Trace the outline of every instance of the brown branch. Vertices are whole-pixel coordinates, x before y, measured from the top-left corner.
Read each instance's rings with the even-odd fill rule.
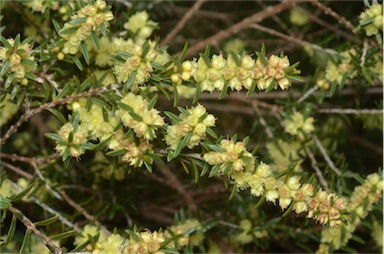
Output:
[[[267,7],[267,8],[250,16],[235,24],[229,28],[221,31],[215,34],[208,38],[197,43],[188,49],[186,53],[187,58],[192,56],[203,49],[206,45],[210,44],[214,45],[223,40],[229,37],[234,34],[236,34],[245,29],[249,27],[251,24],[258,23],[267,18],[283,11],[292,7],[298,3],[305,0],[291,0],[289,1],[285,1],[276,5]]]
[[[50,108],[76,100],[80,98],[93,96],[104,92],[107,91],[106,88],[100,88],[102,89],[98,89],[92,90],[78,94],[74,95],[71,95],[67,97],[58,99],[54,101],[44,104],[37,108],[35,108],[31,110],[26,109],[25,113],[24,113],[16,123],[16,124],[12,125],[5,134],[0,140],[0,145],[4,144],[7,139],[14,133],[15,133],[20,126],[32,116]]]
[[[173,39],[176,35],[185,25],[188,20],[192,18],[195,13],[201,6],[206,0],[197,0],[193,6],[188,11],[178,23],[166,37],[161,43],[162,47],[163,46],[167,44],[171,41],[173,40]]]
[[[300,7],[300,11],[305,15],[312,21],[324,27],[338,35],[345,37],[345,38],[358,44],[362,43],[360,42],[362,41],[358,38],[349,34],[326,22],[319,18],[314,15],[312,15],[305,10],[301,8]]]
[[[41,164],[50,162],[50,161],[60,157],[60,155],[55,153],[47,157],[37,157],[39,158],[21,156],[16,154],[10,154],[0,153],[0,158],[9,159],[13,161],[17,161],[29,163],[34,163]]]
[[[47,236],[37,229],[34,223],[19,210],[15,207],[11,207],[10,206],[9,211],[16,216],[16,218],[20,220],[26,227],[28,229],[33,232],[36,236],[40,238],[40,239],[47,247],[52,253],[59,254],[63,253],[63,250],[55,245]]]
[[[316,0],[312,1],[310,1],[311,4],[317,7],[323,11],[326,15],[330,15],[331,16],[335,19],[342,25],[349,29],[350,30],[354,33],[356,32],[356,27],[354,26],[348,21],[343,17],[339,15],[339,14],[335,12],[330,8],[324,5],[318,1]]]
[[[160,172],[166,177],[168,178],[170,183],[172,183],[171,187],[177,191],[180,195],[182,195],[185,200],[186,201],[193,212],[197,211],[197,207],[198,208],[194,200],[190,194],[186,191],[183,185],[179,180],[175,174],[170,170],[168,168],[164,167],[165,168],[161,168]]]

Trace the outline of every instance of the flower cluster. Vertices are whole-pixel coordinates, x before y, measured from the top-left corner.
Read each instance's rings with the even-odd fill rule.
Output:
[[[101,250],[102,246],[102,245],[106,240],[108,236],[102,231],[97,227],[92,225],[85,225],[83,229],[80,234],[76,236],[74,241],[74,245],[78,246],[84,243],[89,240],[89,237],[95,237],[99,234],[98,238],[93,247],[91,244],[86,245],[85,250],[88,252],[97,253]]]
[[[189,219],[177,225],[174,225],[168,228],[164,235],[166,239],[172,239],[172,241],[168,244],[173,248],[177,248],[177,246],[185,246],[189,245],[194,246],[199,245],[199,244],[203,239],[203,235],[199,231],[203,228],[202,227],[199,221],[195,219]],[[177,236],[174,238],[175,234]]]
[[[61,154],[59,155],[65,155],[69,149],[69,154],[73,157],[78,157],[84,153],[85,149],[81,146],[88,142],[88,128],[84,125],[78,125],[75,129],[73,124],[68,122],[62,126],[58,132],[58,134],[61,140],[58,143],[55,149]]]
[[[379,33],[379,31],[383,31],[383,8],[382,4],[378,3],[375,3],[370,6],[370,8],[361,13],[359,22],[361,26],[363,26],[367,36],[370,36],[375,35]]]
[[[151,140],[156,137],[155,131],[160,127],[164,125],[164,119],[160,116],[159,111],[153,108],[151,110],[149,107],[149,102],[145,100],[142,96],[136,95],[132,93],[127,93],[121,100],[121,102],[127,110],[122,109],[116,110],[115,115],[120,118],[124,126],[128,127],[134,130],[135,134],[139,137],[147,140]]]
[[[104,114],[103,109],[100,105],[92,103],[88,111],[87,106],[89,100],[81,99],[71,104],[70,108],[79,115],[79,120],[82,126],[86,126],[91,139],[101,141],[108,140],[107,144],[108,148],[114,151],[124,150],[126,151],[122,158],[123,161],[135,167],[140,167],[145,161],[152,165],[153,159],[145,155],[153,152],[152,148],[152,144],[148,143],[148,139],[143,138],[155,137],[154,131],[163,124],[163,119],[158,115],[158,111],[154,109],[148,110],[148,105],[146,101],[139,96],[128,94],[122,101],[128,103],[125,106],[132,110],[130,113],[120,110],[113,112],[104,108]],[[133,135],[126,135],[121,128],[115,129],[121,122],[132,128],[140,140],[137,141]],[[140,132],[144,123],[147,132]],[[145,122],[140,122],[135,119],[140,119]],[[135,118],[131,119],[132,114]]]
[[[383,187],[383,181],[380,176],[376,173],[367,176],[366,180],[362,185],[355,187],[354,191],[352,195],[348,201],[348,208],[352,215],[352,219],[347,225],[343,225],[337,228],[325,228],[322,232],[322,236],[321,243],[317,252],[319,254],[328,253],[330,248],[337,250],[345,246],[352,237],[352,235],[356,228],[364,218],[366,218],[369,212],[373,209],[373,205],[379,201],[382,195]]]
[[[90,131],[90,136],[92,140],[98,139],[102,141],[110,137],[113,132],[114,128],[119,124],[119,118],[115,117],[110,111],[107,111],[108,121],[105,120],[103,116],[103,110],[101,106],[94,103],[91,104],[90,108],[87,109],[87,104],[90,102],[86,99],[81,99],[69,105],[73,112],[77,112],[79,116],[79,119],[82,124],[83,125],[87,126],[89,133]]]
[[[288,133],[293,136],[296,136],[301,140],[305,139],[306,136],[310,134],[314,131],[314,124],[313,126],[314,119],[313,117],[309,117],[305,119],[304,120],[304,116],[299,112],[295,112],[292,116],[288,116],[288,118],[283,121],[284,130]]]
[[[161,65],[165,64],[168,60],[168,54],[164,52],[157,50],[157,45],[153,42],[147,41],[134,43],[132,40],[128,40],[125,47],[121,50],[125,52],[123,56],[119,54],[119,57],[123,57],[124,59],[113,66],[113,71],[116,77],[118,83],[124,83],[131,79],[131,86],[133,86],[130,90],[137,90],[137,86],[144,83],[149,79],[150,75],[153,70],[152,63],[156,63]]]
[[[290,64],[287,56],[281,58],[273,54],[268,60],[262,53],[256,61],[250,55],[244,55],[230,54],[226,60],[221,54],[219,55],[213,55],[211,59],[201,56],[198,60],[194,59],[191,61],[184,61],[181,66],[182,70],[174,66],[174,73],[171,77],[171,81],[179,85],[183,81],[187,81],[193,78],[197,84],[201,84],[201,90],[211,92],[215,90],[222,91],[226,85],[233,90],[239,91],[243,89],[251,89],[252,85],[260,90],[264,90],[270,87],[275,88],[279,87],[284,90],[291,86],[291,81],[288,77],[286,72],[288,69],[290,73],[300,73],[295,69],[289,70]]]
[[[184,222],[170,227],[164,232],[159,231],[159,232],[154,231],[154,232],[147,231],[138,233],[135,232],[126,242],[124,248],[123,253],[132,254],[148,254],[153,253],[160,254],[167,253],[162,249],[167,248],[180,249],[186,246],[194,246],[199,244],[203,238],[202,234],[198,232],[201,228],[200,222],[194,219],[189,219]],[[102,253],[104,253],[102,249]]]
[[[28,85],[28,78],[33,79],[32,72],[37,69],[37,64],[34,60],[31,47],[26,41],[20,42],[20,36],[18,35],[15,39],[11,38],[6,40],[2,40],[4,46],[0,48],[0,63],[1,71],[9,76],[8,80],[17,82],[23,85]],[[8,84],[9,86],[8,82],[5,82],[6,88]]]
[[[165,136],[165,140],[168,146],[173,150],[175,150],[179,143],[187,134],[192,133],[189,143],[184,145],[191,149],[199,144],[202,139],[205,139],[206,135],[207,128],[211,127],[215,125],[215,117],[211,114],[207,114],[205,109],[200,103],[198,105],[187,110],[182,111],[178,118],[178,122],[173,125],[168,126],[166,135]]]
[[[71,17],[71,21],[67,22],[61,30],[60,29],[59,35],[66,41],[63,47],[62,53],[57,55],[59,59],[64,57],[63,53],[64,54],[70,54],[75,55],[80,49],[81,43],[91,37],[91,33],[93,32],[98,35],[110,25],[107,23],[113,19],[113,15],[111,11],[109,11],[105,1],[101,0],[97,0],[94,4],[89,4],[85,6],[81,9],[76,14]]]
[[[347,211],[347,203],[345,199],[339,197],[334,193],[328,193],[324,191],[319,190],[316,195],[316,196],[312,198],[309,202],[309,208],[308,217],[313,218],[321,224],[325,224],[329,223],[330,227],[339,227],[342,223],[342,214]]]
[[[263,238],[268,236],[268,232],[265,230],[258,230],[254,228],[251,221],[247,219],[245,219],[240,222],[239,227],[242,231],[234,236],[231,240],[236,242],[237,243],[246,244],[251,242],[253,238]]]
[[[47,9],[51,9],[56,10],[59,8],[60,4],[60,2],[53,0],[29,0],[31,1],[26,1],[22,3],[33,10],[31,11],[44,13]]]
[[[341,85],[344,79],[347,78],[351,79],[356,77],[358,74],[352,62],[352,56],[357,56],[357,51],[353,48],[351,49],[340,53],[340,59],[336,62],[329,60],[325,68],[325,76],[317,80],[317,86],[324,89],[328,89],[330,87],[330,83],[335,83]]]
[[[138,12],[130,17],[128,21],[124,24],[124,28],[131,31],[135,34],[135,39],[140,41],[141,40],[147,39],[152,34],[153,30],[157,27],[157,23],[151,20],[149,20],[149,16],[147,12],[145,11],[140,11],[142,12]]]
[[[323,224],[329,223],[332,227],[338,227],[342,222],[342,215],[347,209],[346,203],[344,199],[340,198],[334,193],[330,194],[320,189],[314,198],[314,186],[308,183],[301,185],[299,176],[290,176],[285,178],[284,181],[276,178],[268,165],[262,162],[255,166],[255,158],[245,148],[242,142],[235,143],[229,140],[222,140],[220,146],[212,146],[211,148],[217,151],[204,154],[204,160],[211,165],[215,165],[211,170],[220,174],[228,174],[234,181],[239,189],[250,189],[251,194],[258,197],[263,196],[266,200],[274,203],[279,199],[279,206],[283,209],[287,209],[291,204],[293,209],[297,214],[308,211],[308,217],[313,218]]]
[[[218,169],[217,173],[222,174],[229,174],[233,177],[237,177],[235,173],[252,172],[255,167],[255,158],[251,153],[246,150],[245,143],[241,141],[235,142],[232,140],[224,139],[220,141],[220,146],[210,146],[216,151],[205,153],[204,156],[204,160],[209,164],[219,168]]]

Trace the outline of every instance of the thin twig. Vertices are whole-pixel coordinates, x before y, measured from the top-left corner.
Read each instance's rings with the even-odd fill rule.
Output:
[[[340,170],[336,168],[336,167],[331,159],[327,153],[324,147],[316,135],[314,135],[314,139],[316,144],[325,160],[333,171],[338,175],[340,176],[341,174]]]
[[[236,34],[245,29],[249,27],[251,24],[258,23],[269,17],[281,12],[294,6],[300,2],[306,2],[303,0],[292,0],[288,1],[285,1],[276,5],[270,6],[263,10],[254,14],[254,15],[250,16],[235,24],[227,29],[221,31],[211,36],[210,37],[195,44],[187,50],[186,55],[187,58],[192,56],[203,49],[206,45],[211,44],[215,45],[219,42],[229,37],[234,34]]]
[[[307,98],[318,90],[318,86],[315,86],[313,87],[306,92],[303,96],[298,99],[298,103],[300,103],[307,99]]]
[[[98,226],[108,235],[110,235],[111,234],[109,230],[98,221],[94,216],[90,214],[83,208],[71,198],[62,190],[60,190],[58,191],[63,199],[71,206],[77,211],[83,215],[88,221],[92,222],[97,226]]]
[[[7,168],[11,170],[17,174],[22,176],[28,179],[32,179],[33,177],[32,175],[26,172],[18,167],[14,166],[13,165],[3,161],[1,161],[1,164],[5,166]]]
[[[39,158],[21,156],[16,154],[10,154],[0,153],[0,158],[9,159],[13,161],[19,161],[29,163],[36,163],[38,164],[47,163],[59,157],[60,157],[60,155],[56,153],[53,154],[47,157],[37,157]]]
[[[25,113],[20,117],[16,124],[12,125],[5,134],[0,140],[0,145],[4,144],[7,139],[14,133],[15,133],[20,126],[32,116],[34,115],[50,108],[76,100],[80,98],[93,96],[104,92],[108,90],[104,86],[103,88],[87,91],[79,94],[71,95],[67,97],[58,99],[54,101],[47,103],[44,104],[37,108],[35,108],[31,110],[26,109]]]
[[[188,204],[192,211],[197,211],[197,206],[191,195],[186,191],[183,185],[179,180],[175,174],[170,170],[166,167],[162,167],[160,171],[165,177],[167,177],[172,184],[172,188],[176,190],[177,192],[183,196],[185,200]]]
[[[9,208],[9,211],[16,216],[16,218],[20,220],[24,225],[38,237],[40,238],[40,239],[47,247],[50,251],[56,254],[60,254],[63,253],[63,250],[55,245],[47,236],[37,229],[34,223],[19,210],[13,206]]]
[[[195,13],[201,6],[206,0],[197,0],[195,3],[188,11],[178,23],[172,30],[165,38],[161,43],[162,47],[170,42],[171,42],[178,32],[185,26],[186,22],[192,18]]]
[[[68,220],[58,212],[44,203],[38,199],[34,197],[28,197],[28,201],[29,200],[41,207],[44,210],[53,215],[58,217],[58,221],[59,219],[63,224],[68,226],[68,227],[72,228],[76,231],[79,232],[81,231],[76,224],[74,224]],[[14,182],[8,179],[8,180],[15,189],[20,192],[24,190],[18,185]]]
[[[383,114],[383,109],[346,109],[333,108],[329,109],[320,109],[316,111],[316,113],[333,114]]]
[[[262,26],[258,24],[253,24],[249,26],[256,29],[270,34],[287,40],[287,41],[292,42],[298,44],[303,47],[308,46],[312,47],[313,49],[326,52],[330,54],[337,54],[337,52],[331,49],[323,48],[315,44],[310,43],[306,41],[300,39],[296,37],[284,34],[273,29]]]
[[[343,17],[339,15],[339,14],[335,12],[330,8],[324,5],[318,1],[316,0],[312,0],[314,1],[310,1],[311,4],[321,9],[326,15],[330,15],[331,16],[335,19],[342,25],[349,29],[350,30],[354,33],[356,32],[356,27],[354,26],[348,21]]]
[[[362,53],[360,61],[360,66],[363,67],[364,67],[365,63],[365,60],[368,49],[369,43],[368,45],[368,40],[364,40]]]
[[[301,12],[305,15],[312,21],[324,27],[338,35],[345,37],[345,38],[358,44],[362,43],[361,42],[361,40],[354,36],[341,30],[334,26],[326,22],[312,14],[307,12],[307,11],[302,8],[298,7]]]
[[[259,109],[256,101],[254,101],[251,103],[252,107],[256,113],[258,115],[260,124],[264,127],[267,135],[270,140],[273,136],[273,134],[265,120],[262,115]]]
[[[312,167],[315,171],[319,179],[320,183],[327,192],[329,192],[328,184],[327,183],[321,171],[317,165],[317,162],[314,156],[310,150],[309,149],[305,149],[311,161],[311,165]]]

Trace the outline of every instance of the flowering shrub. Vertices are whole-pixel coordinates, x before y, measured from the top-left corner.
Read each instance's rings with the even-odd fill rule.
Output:
[[[383,12],[381,3],[354,2],[346,7],[337,2],[297,1],[241,3],[187,2],[77,0],[69,2],[32,0],[24,2],[2,2],[0,49],[1,170],[0,193],[1,225],[0,249],[5,253],[178,253],[309,252],[323,253],[342,252],[373,252],[382,250],[382,143],[382,120]],[[182,14],[176,21],[171,12]]]

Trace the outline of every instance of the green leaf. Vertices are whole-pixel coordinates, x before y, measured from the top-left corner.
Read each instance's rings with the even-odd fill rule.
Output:
[[[122,155],[126,153],[126,150],[124,149],[119,149],[121,150],[111,151],[106,153],[107,156],[112,156],[110,157],[118,156]]]
[[[11,73],[7,78],[4,85],[5,89],[9,88],[9,87],[13,81],[14,77],[15,74],[13,73]]]
[[[97,50],[98,48],[99,50],[99,39],[95,32],[93,31],[91,31],[91,38],[93,43]]]
[[[150,48],[150,46],[148,40],[145,40],[142,46],[142,52],[141,57],[144,59],[146,56]]]
[[[240,61],[239,57],[235,52],[231,51],[229,52],[235,62],[237,66],[240,66],[241,62],[240,64]]]
[[[132,72],[131,72],[127,81],[124,85],[123,90],[124,93],[127,93],[129,89],[133,83],[136,77],[137,72],[136,70]]]
[[[193,134],[194,133],[190,132],[179,141],[177,146],[173,154],[174,158],[178,156],[183,148],[187,146],[188,145]]]
[[[60,136],[56,133],[45,133],[44,135],[49,138],[54,140],[58,142],[58,141],[62,141],[61,140]]]
[[[87,19],[87,17],[81,17],[74,19],[68,22],[68,24],[75,25],[85,23]]]
[[[299,61],[290,66],[284,69],[284,72],[287,74],[291,73],[300,63]]]
[[[265,55],[265,53],[259,52],[255,52],[258,57],[258,58],[262,63],[264,66],[268,66],[269,64],[267,59]]]
[[[252,83],[249,89],[246,94],[247,97],[254,93],[254,92],[256,88],[257,83],[255,79],[254,80],[253,78]]]
[[[72,56],[70,56],[75,65],[77,66],[80,71],[84,70],[83,69],[83,66],[81,62],[78,57],[74,56],[70,55]]]
[[[208,163],[205,163],[202,169],[202,171],[200,175],[200,176],[204,176],[208,171],[210,166],[209,165]]]
[[[206,131],[209,135],[215,139],[218,139],[218,137],[214,131],[210,128],[207,128]]]
[[[177,108],[182,114],[186,116],[190,116],[191,114],[189,111],[182,107],[178,106]]]
[[[7,236],[5,240],[1,245],[1,247],[5,247],[12,239],[14,235],[17,223],[17,219],[15,215],[13,215],[12,218],[8,231]]]
[[[84,41],[82,41],[80,45],[80,49],[87,64],[88,65],[90,64],[90,60],[88,50]]]
[[[29,247],[29,244],[31,232],[29,229],[26,229],[23,241],[21,247],[19,251],[20,254],[23,253],[28,253],[27,248],[28,245]]]
[[[129,234],[129,236],[135,240],[135,241],[140,242],[141,240],[140,236],[135,232],[132,230],[128,229],[124,231]]]
[[[208,145],[210,149],[216,152],[222,153],[225,152],[225,149],[217,145],[211,144],[212,145]]]
[[[151,100],[148,106],[148,110],[149,110],[153,109],[156,104],[158,97],[157,93]]]
[[[3,65],[0,72],[0,77],[4,77],[2,76],[6,73],[10,66],[10,62],[11,61],[7,60],[3,63]]]
[[[59,34],[61,29],[61,27],[58,22],[54,19],[52,19],[52,23],[56,32]]]
[[[16,195],[11,198],[11,202],[16,202],[27,196],[31,191],[34,187],[37,188],[35,187],[39,188],[38,187],[37,185],[36,187],[34,183],[33,181],[32,183],[30,183],[28,187]]]
[[[7,39],[6,39],[2,36],[0,36],[0,40],[3,44],[5,47],[6,48],[11,48],[11,44],[9,43]]]
[[[228,200],[232,200],[235,195],[237,191],[237,183],[235,182],[232,189],[230,196],[229,196]]]
[[[119,56],[125,60],[130,57],[132,56],[132,54],[124,51],[116,50],[118,51],[113,52],[118,56]]]
[[[200,56],[204,61],[209,68],[213,67],[212,66],[211,62],[207,55],[203,54],[200,53]]]
[[[69,231],[54,235],[50,236],[49,238],[52,240],[62,240],[72,236],[76,234],[76,231],[74,230],[69,230]]]
[[[209,178],[210,178],[217,175],[221,167],[221,165],[219,164],[217,164],[213,166],[210,173],[209,174]]]
[[[107,36],[107,30],[103,22],[100,26],[100,29],[103,36]]]
[[[184,61],[185,55],[188,48],[188,41],[187,41],[184,46],[181,54],[179,58],[179,61],[182,62]]]
[[[286,74],[287,78],[291,79],[292,80],[298,81],[299,82],[303,82],[305,81],[301,76],[297,75]]]
[[[86,246],[90,244],[90,240],[88,238],[87,241],[86,241],[83,243],[82,243],[69,252],[70,253],[76,252],[84,250]]]
[[[123,109],[128,112],[133,112],[133,108],[126,104],[122,102],[116,102],[117,106]]]
[[[8,210],[12,205],[11,200],[7,198],[0,196],[0,210]]]
[[[56,215],[52,217],[47,219],[36,222],[34,222],[35,226],[46,226],[52,224],[58,220],[60,216],[58,215]]]
[[[146,168],[149,173],[152,173],[152,165],[151,165],[147,162],[144,160],[144,164]]]
[[[182,119],[178,116],[173,113],[168,111],[164,111],[164,114],[169,118],[170,118],[173,124],[176,124],[182,121]]]
[[[166,68],[162,65],[156,62],[151,62],[151,66],[155,69],[162,71],[166,70],[164,69]]]
[[[230,81],[226,80],[225,81],[223,89],[220,94],[219,99],[219,100],[223,98],[228,94],[229,82]]]
[[[57,117],[64,125],[67,121],[67,120],[62,113],[58,110],[54,108],[48,108],[47,110]],[[48,132],[47,134],[49,134]]]
[[[196,90],[195,95],[193,101],[193,103],[196,103],[198,100],[200,96],[202,88],[200,83],[196,84]]]
[[[178,105],[179,97],[177,90],[176,84],[174,83],[172,83],[173,91],[174,98],[173,107],[176,107]]]
[[[109,137],[96,145],[92,146],[92,148],[87,150],[96,150],[100,148],[105,145],[107,145],[107,142],[108,144],[111,139],[113,137],[111,136]]]
[[[130,114],[130,116],[135,119],[135,120],[140,122],[143,121],[143,118],[138,114],[132,111],[128,113]]]
[[[60,30],[59,35],[73,34],[74,33],[77,31],[77,28],[73,27],[72,28],[68,28],[63,30],[64,29]]]

